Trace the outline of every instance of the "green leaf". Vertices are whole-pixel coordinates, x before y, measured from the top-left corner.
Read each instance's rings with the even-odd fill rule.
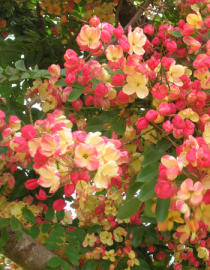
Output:
[[[66,246],[66,250],[64,254],[69,260],[73,265],[78,266],[79,266],[79,260],[78,262],[79,256],[79,254],[75,248],[71,246]]]
[[[100,129],[97,128],[100,127],[103,129],[105,128],[100,125],[102,125],[108,123],[112,121],[112,118],[107,116],[103,116],[99,115],[101,116],[97,116],[93,118],[87,122],[86,131],[89,132],[91,131],[94,132]]]
[[[157,201],[155,213],[157,220],[162,223],[166,220],[168,216],[168,212],[170,205],[170,198],[165,199],[157,198]]]
[[[157,222],[156,218],[154,217],[141,216],[141,222],[143,223],[147,223],[156,224]]]
[[[47,263],[48,266],[55,267],[59,266],[61,263],[62,259],[58,257],[54,257],[50,258],[50,259]]]
[[[157,145],[156,143],[156,148],[157,150],[162,149],[160,150],[166,151],[172,144],[172,142],[171,141],[166,139],[166,138],[161,139],[163,140],[158,141]]]
[[[99,259],[99,265],[101,268],[101,269],[105,270],[109,270],[109,266],[113,263],[110,261],[101,259],[100,261]]]
[[[23,234],[22,230],[19,230],[17,233],[16,238],[17,242],[21,242],[23,238]]]
[[[136,213],[139,209],[141,204],[140,200],[138,198],[134,198],[126,202],[121,206],[119,207],[117,217],[119,219],[125,219],[130,217]]]
[[[47,241],[47,243],[46,241],[44,245],[47,249],[52,250],[61,250],[60,246],[59,246],[55,243],[52,241]]]
[[[83,89],[75,88],[70,92],[70,93],[68,97],[68,101],[71,102],[72,102],[78,99],[81,95],[82,93],[83,95],[84,91]]]
[[[16,217],[12,216],[11,220],[10,218],[10,222],[11,228],[15,231],[17,231],[21,229],[22,228],[22,224]]]
[[[4,68],[0,67],[0,73],[3,73],[3,69]]]
[[[133,198],[133,197],[140,188],[142,185],[142,183],[137,182],[135,183],[129,187],[129,188],[126,193],[126,200],[129,200]]]
[[[30,74],[28,72],[24,72],[21,76],[21,79],[26,79],[30,78]]]
[[[5,246],[7,243],[9,239],[9,234],[8,227],[4,227],[1,231],[1,236],[2,246]]]
[[[81,244],[78,239],[68,237],[68,242],[72,245],[78,247],[81,245]]]
[[[166,152],[161,149],[157,150],[151,151],[148,153],[147,152],[144,158],[144,160],[141,164],[141,165],[143,168],[146,167],[151,164],[161,159],[162,156],[166,155]]]
[[[9,81],[15,81],[20,79],[20,77],[16,75],[12,75],[9,79]]]
[[[180,31],[181,30],[176,30],[172,32],[172,35],[176,37],[183,37],[183,36]]]
[[[133,237],[131,241],[133,246],[136,248],[137,247],[141,244],[144,232],[144,227],[142,226],[138,226],[133,225],[129,226],[129,235],[130,233],[133,234]]]
[[[156,162],[154,163],[153,163],[146,167],[141,169],[137,176],[138,183],[139,182],[147,182],[154,178],[154,177],[158,175],[159,169],[159,164],[161,164]]]
[[[149,242],[158,244],[159,242],[158,234],[155,230],[155,227],[153,227],[154,225],[153,226],[149,226],[145,229],[144,234],[145,237]]]
[[[102,226],[101,226],[97,224],[96,224],[92,226],[88,229],[88,231],[86,232],[91,233],[97,233],[101,231],[102,231]]]
[[[51,208],[46,212],[45,217],[46,219],[51,220],[54,218],[54,210],[55,209]]]
[[[17,73],[18,73],[18,71],[12,67],[8,66],[7,66],[5,70],[5,73],[9,75],[13,75]]]
[[[123,118],[115,117],[117,118],[114,118],[111,124],[111,126],[114,131],[115,132],[119,135],[123,135],[125,131],[125,122]]]
[[[59,80],[55,83],[55,86],[67,86],[67,85],[64,78],[63,78]]]
[[[62,260],[61,263],[61,269],[64,270],[69,270],[70,268],[69,269],[70,266],[66,261]]]
[[[47,242],[52,242],[62,244],[64,242],[63,239],[62,239],[59,237],[50,237],[52,236],[48,237],[44,240]]]
[[[15,66],[18,70],[25,71],[26,71],[26,68],[23,60],[19,60],[15,62]]]
[[[26,220],[34,224],[36,224],[36,219],[34,215],[30,210],[25,207],[22,209],[23,216]]]
[[[30,229],[30,236],[34,239],[36,239],[39,235],[40,231],[38,227],[36,226],[38,225],[33,225]]]
[[[10,219],[6,218],[4,219],[0,219],[0,229],[1,229],[6,226],[9,222]]]
[[[65,213],[63,209],[62,211],[60,211],[56,212],[56,217],[58,221],[62,221],[64,219],[65,215]]]
[[[97,261],[92,259],[90,260],[85,261],[85,262],[82,268],[80,269],[83,270],[95,270],[95,269],[97,266]]]
[[[157,183],[157,180],[155,179],[152,180],[146,183],[141,187],[140,194],[138,196],[139,200],[144,202],[145,201],[147,200],[154,195],[154,189]]]
[[[151,217],[155,217],[155,213],[153,213],[151,207],[152,209],[152,207],[155,202],[153,199],[150,199],[146,201],[145,204],[144,212],[146,216]]]
[[[51,229],[51,225],[46,223],[43,223],[41,229],[42,233],[46,233]]]
[[[146,261],[142,259],[138,258],[137,259],[139,260],[140,264],[139,266],[135,266],[134,269],[135,270],[150,270],[150,267]]]

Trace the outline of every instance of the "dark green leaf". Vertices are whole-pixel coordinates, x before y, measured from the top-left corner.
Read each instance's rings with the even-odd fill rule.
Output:
[[[138,198],[134,198],[126,202],[121,206],[119,207],[117,217],[119,219],[125,219],[130,217],[136,213],[139,209],[141,204],[140,200]]]
[[[78,241],[80,240],[76,240],[78,239],[68,237],[68,242],[72,245],[78,247],[82,244]]]
[[[9,239],[9,236],[8,227],[4,227],[1,231],[1,236],[2,246],[5,246],[7,243]]]
[[[68,101],[71,102],[72,102],[78,99],[81,95],[82,93],[83,95],[84,91],[83,89],[75,88],[70,92],[70,93],[68,97]]]
[[[98,225],[99,224],[94,224],[96,225],[91,226],[88,230],[87,232],[90,233],[97,233],[101,231],[102,230],[102,226]]]
[[[51,208],[46,212],[45,217],[46,219],[51,220],[54,218],[54,210],[55,209]]]
[[[30,236],[34,239],[36,239],[39,235],[40,232],[38,227],[36,226],[38,225],[33,225],[30,229]]]
[[[41,229],[42,233],[46,233],[51,229],[51,225],[46,223],[43,223]]]
[[[126,193],[126,200],[129,200],[133,198],[133,197],[140,188],[142,185],[142,183],[137,182],[135,183],[131,186],[129,188]]]
[[[155,213],[157,220],[162,223],[166,220],[168,216],[168,212],[170,205],[170,198],[165,199],[157,198],[157,201]]]
[[[132,225],[130,226],[129,227],[129,234],[131,233],[133,236],[132,241],[131,239],[132,244],[135,248],[139,246],[141,244],[144,232],[144,227],[142,226],[138,226]]]
[[[58,221],[62,221],[64,219],[65,215],[65,213],[63,209],[62,211],[60,211],[56,212],[56,217]]]
[[[141,222],[143,223],[147,223],[156,224],[157,222],[156,218],[154,217],[141,216]]]
[[[99,259],[99,265],[101,268],[101,269],[105,270],[109,270],[110,263],[111,264],[113,263],[110,261],[101,259],[100,261]]]
[[[47,242],[52,242],[50,241],[61,244],[64,242],[63,239],[62,239],[59,237],[50,237],[52,236],[48,237],[44,240]]]
[[[135,266],[134,270],[150,270],[150,268],[148,264],[145,260],[138,258],[137,259],[139,260],[140,264],[139,266]]]
[[[155,202],[153,199],[150,199],[146,201],[145,204],[144,212],[146,216],[151,217],[155,217],[155,213],[152,212],[152,209],[151,209]]]
[[[9,219],[7,218],[3,219],[0,219],[0,229],[1,229],[6,226],[9,222]]]
[[[145,201],[147,200],[154,195],[154,189],[157,183],[157,180],[154,179],[146,183],[141,187],[140,194],[138,196],[139,200],[144,202]]]
[[[166,151],[165,153],[164,151],[160,149],[158,150],[150,151],[149,153],[145,153],[147,154],[145,155],[144,160],[141,164],[141,165],[143,168],[146,167],[151,164],[155,162],[160,160],[162,156],[166,155]]]
[[[46,241],[44,245],[47,249],[52,250],[61,250],[59,246],[55,243],[52,241],[47,241],[47,243]]]
[[[17,233],[16,238],[17,242],[21,242],[23,238],[23,234],[22,230],[19,230]]]
[[[63,79],[58,80],[55,84],[57,86],[67,86],[67,85],[65,81],[65,79],[61,78]]]
[[[36,223],[36,219],[34,215],[30,210],[25,207],[22,209],[23,216],[26,220],[34,224]]]
[[[79,266],[78,258],[79,260],[79,254],[75,248],[71,246],[66,246],[66,252],[64,254],[70,261],[73,265],[78,266]]]
[[[66,261],[62,260],[61,263],[61,269],[64,270],[69,270],[70,268],[70,266]]]
[[[17,231],[21,229],[22,228],[22,224],[16,217],[12,216],[11,220],[10,218],[10,222],[11,228],[15,231]]]
[[[82,270],[95,270],[95,269],[97,265],[97,261],[92,259],[90,260],[85,261],[84,265],[83,266],[81,269]]]
[[[23,60],[19,60],[15,62],[15,66],[18,70],[25,71],[26,71],[26,68]]]
[[[144,236],[148,241],[152,243],[157,243],[155,244],[159,243],[158,233],[156,232],[154,227],[153,226],[149,226],[145,229],[144,234]]]
[[[115,117],[111,123],[111,126],[114,131],[115,132],[119,135],[123,135],[125,131],[125,120],[122,118],[116,117],[116,119]]]
[[[161,139],[163,140],[158,141],[158,143],[156,145],[157,150],[161,150],[160,149],[164,151],[166,151],[172,144],[172,142],[171,141],[166,139],[166,138]]]
[[[137,176],[138,183],[139,182],[147,182],[154,178],[154,177],[158,175],[159,168],[159,164],[161,164],[156,162],[154,163],[153,163],[144,168],[141,169]]]
[[[56,267],[60,265],[62,260],[61,258],[57,257],[54,257],[50,258],[50,259],[47,263],[48,266]]]

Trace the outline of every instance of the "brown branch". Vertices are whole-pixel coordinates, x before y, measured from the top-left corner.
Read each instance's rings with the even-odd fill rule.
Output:
[[[3,247],[5,256],[20,266],[27,270],[43,270],[48,267],[47,266],[47,262],[53,257],[57,257],[59,256],[55,254],[39,243],[32,238],[30,236],[23,232],[23,237],[21,241],[19,243],[17,240],[17,232],[13,231],[9,226],[9,240],[5,246]],[[69,262],[69,270],[78,270],[81,268],[71,265]],[[1,234],[1,229],[0,232]]]
[[[119,14],[123,4],[123,0],[120,0],[118,4],[118,5],[115,16],[115,27],[118,27],[119,18]]]

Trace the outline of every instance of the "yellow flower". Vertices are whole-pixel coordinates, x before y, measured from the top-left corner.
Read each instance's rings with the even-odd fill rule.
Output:
[[[84,240],[82,244],[83,247],[85,247],[89,246],[94,247],[95,245],[95,241],[96,243],[97,238],[94,234],[93,232],[92,234],[88,234],[86,235]]]
[[[129,53],[130,55],[134,53],[133,52],[138,55],[143,55],[145,51],[144,52],[143,46],[145,45],[147,37],[143,34],[143,29],[136,27],[134,31],[132,33],[130,28],[128,31],[128,40],[130,44],[130,48]]]
[[[128,95],[132,95],[132,94],[136,93],[139,98],[142,99],[143,99],[148,96],[149,92],[148,88],[146,86],[148,80],[145,75],[139,74],[141,73],[133,75],[128,75],[126,79],[127,83],[122,89],[124,93]]]
[[[200,29],[202,27],[203,23],[201,15],[198,11],[196,16],[196,14],[188,14],[187,18],[186,16],[187,24],[191,27],[196,29]]]
[[[99,235],[100,239],[103,245],[104,244],[109,245],[109,246],[113,245],[112,234],[111,232],[103,231],[104,232],[100,232]]]
[[[116,62],[120,60],[123,56],[123,51],[122,47],[118,45],[114,46],[115,45],[109,45],[106,50],[106,56],[109,61]]]
[[[101,257],[105,260],[109,260],[113,262],[115,261],[115,256],[117,255],[114,251],[114,249],[113,249],[109,251],[105,251],[105,256]]]

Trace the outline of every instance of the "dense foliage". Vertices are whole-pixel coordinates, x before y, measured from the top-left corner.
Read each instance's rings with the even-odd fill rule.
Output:
[[[11,231],[16,232],[16,241],[21,242],[25,233],[59,256],[52,257],[42,269],[72,269],[72,265],[85,270],[115,270],[210,269],[210,239],[209,235],[210,221],[210,71],[210,30],[210,0],[168,1],[138,1],[120,0],[108,1],[76,0],[72,1],[56,0],[2,0],[0,6],[0,175],[0,246],[2,268],[9,263],[11,269],[24,269],[2,255],[11,236]]]

